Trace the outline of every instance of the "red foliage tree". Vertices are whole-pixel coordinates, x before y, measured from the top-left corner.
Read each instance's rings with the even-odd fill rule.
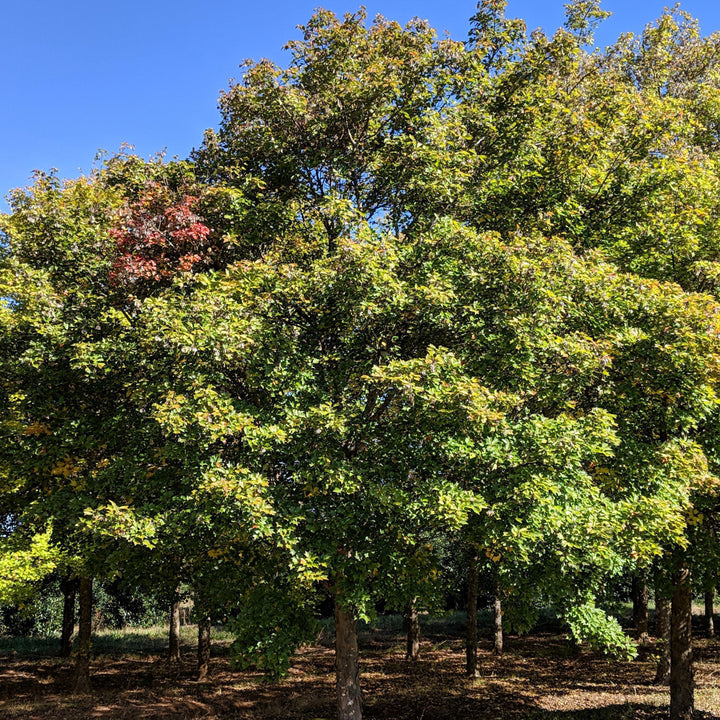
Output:
[[[117,287],[131,288],[136,294],[146,294],[151,287],[168,285],[176,275],[212,267],[218,249],[210,229],[198,211],[199,197],[189,192],[175,191],[158,181],[150,181],[144,190],[135,201],[126,203],[118,215],[118,222],[110,232],[116,243],[118,254],[110,273],[110,283]]]

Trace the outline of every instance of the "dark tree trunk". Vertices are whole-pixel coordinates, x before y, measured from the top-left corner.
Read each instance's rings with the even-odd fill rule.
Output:
[[[633,619],[636,629],[636,637],[643,644],[647,642],[648,634],[648,613],[649,591],[648,587],[643,578],[639,576],[634,576],[632,583],[633,615]]]
[[[466,675],[470,677],[478,677],[477,658],[477,614],[478,592],[478,555],[476,549],[470,553],[468,573],[467,612],[466,639]]]
[[[705,592],[704,599],[705,614],[707,634],[708,638],[713,638],[715,636],[714,623],[714,604],[715,590],[713,588]]]
[[[72,690],[74,694],[88,694],[90,690],[90,676],[89,671],[91,647],[92,617],[92,577],[81,577],[79,583],[79,623],[78,644],[75,671]]]
[[[411,601],[405,609],[403,624],[407,639],[405,660],[418,661],[420,653],[420,634],[419,617],[415,601]]]
[[[654,681],[657,684],[668,684],[670,680],[670,645],[671,623],[671,600],[663,595],[660,588],[656,587],[655,593],[656,615],[656,621],[655,634],[657,638],[657,648],[658,658],[656,668],[656,675]]]
[[[493,625],[494,629],[493,640],[493,648],[496,655],[502,655],[503,651],[503,618],[502,603],[500,593],[500,587],[499,582],[495,578],[493,590],[494,591],[493,604]]]
[[[75,624],[75,613],[77,582],[75,578],[65,577],[60,581],[60,587],[63,594],[63,611],[60,644],[60,653],[61,657],[70,657],[73,643]]]
[[[691,720],[694,712],[694,673],[692,651],[692,597],[690,581],[690,571],[683,567],[674,577],[675,585],[672,599],[671,620],[671,658],[670,681],[670,720]]]
[[[357,627],[356,621],[351,611],[340,606],[336,597],[334,611],[336,634],[336,685],[338,720],[362,720],[362,699],[359,681],[359,661]]]
[[[210,664],[211,644],[211,625],[209,619],[204,619],[198,623],[198,649],[197,654],[198,676],[198,681],[204,681],[208,676]]]
[[[171,605],[170,612],[169,643],[169,660],[172,664],[181,662],[180,638],[180,604],[179,600],[175,600]]]

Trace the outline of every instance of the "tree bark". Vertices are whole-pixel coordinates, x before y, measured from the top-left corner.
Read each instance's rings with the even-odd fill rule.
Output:
[[[60,644],[60,657],[71,657],[75,625],[75,617],[76,595],[77,583],[75,579],[69,576],[62,579],[60,583],[60,587],[63,594],[63,609]]]
[[[198,676],[198,682],[203,681],[207,678],[209,672],[211,648],[211,624],[207,618],[200,621],[198,625],[198,647],[197,654]]]
[[[89,670],[91,647],[92,617],[92,577],[81,577],[79,583],[79,608],[80,612],[79,622],[78,645],[76,653],[76,661],[72,692],[76,694],[87,694],[91,691]]]
[[[706,626],[707,634],[708,638],[714,638],[715,634],[714,621],[714,604],[715,590],[713,588],[705,592],[704,599]]]
[[[664,596],[658,586],[655,591],[656,619],[656,624],[655,633],[657,640],[657,644],[658,658],[656,668],[656,675],[654,681],[657,684],[668,684],[670,680],[670,645],[671,623],[671,604],[670,599]]]
[[[690,580],[690,572],[688,568],[682,568],[674,578],[675,587],[672,599],[671,620],[671,658],[670,681],[670,720],[691,720],[694,713],[694,674],[692,650],[692,596]]]
[[[405,660],[418,661],[420,653],[420,634],[419,617],[415,602],[414,600],[407,605],[404,615],[403,623],[407,638],[406,651]]]
[[[493,623],[494,627],[493,644],[494,653],[499,656],[503,654],[503,620],[502,603],[500,595],[500,586],[498,580],[495,578],[493,590],[494,594],[493,601]]]
[[[169,660],[172,664],[181,662],[180,638],[180,603],[177,599],[171,604],[170,613],[169,642]]]
[[[341,606],[336,597],[334,611],[336,634],[336,685],[338,720],[362,720],[362,699],[359,681],[359,661],[357,627],[356,620],[351,610],[346,609]]]
[[[478,554],[475,549],[470,553],[468,573],[467,610],[466,639],[466,675],[470,677],[478,677],[477,658],[477,613],[478,591]]]

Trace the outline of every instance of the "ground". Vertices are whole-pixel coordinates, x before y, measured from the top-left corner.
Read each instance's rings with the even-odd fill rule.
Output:
[[[424,630],[421,659],[415,663],[403,660],[403,637],[394,629],[369,629],[361,634],[362,678],[365,720],[654,720],[667,717],[668,688],[653,685],[653,661],[613,662],[589,650],[575,648],[557,631],[538,632],[526,637],[507,637],[505,654],[499,659],[491,654],[489,641],[481,641],[479,657],[482,676],[477,679],[465,679],[463,644],[456,627],[441,625]],[[265,682],[258,673],[236,671],[230,668],[227,640],[215,644],[210,679],[196,683],[191,635],[186,633],[182,666],[169,666],[163,656],[163,637],[134,632],[98,637],[95,647],[92,695],[81,697],[69,694],[72,663],[52,657],[53,645],[49,642],[23,647],[0,641],[0,717],[16,720],[110,720],[152,718],[179,720],[201,718],[222,720],[329,720],[334,717],[334,676],[332,638],[324,632],[316,644],[297,652],[288,678],[278,683]],[[720,641],[696,640],[698,719],[720,718]]]

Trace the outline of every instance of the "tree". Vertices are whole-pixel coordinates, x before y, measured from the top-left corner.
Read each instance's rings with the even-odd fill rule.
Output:
[[[5,242],[2,269],[3,297],[8,299],[3,310],[1,368],[3,382],[1,431],[3,436],[2,461],[8,483],[2,495],[3,509],[15,538],[47,530],[48,543],[80,580],[80,640],[75,688],[84,693],[89,687],[91,578],[115,574],[138,546],[152,546],[155,518],[135,514],[129,507],[144,489],[127,472],[129,457],[142,462],[153,452],[152,428],[144,427],[142,414],[127,393],[128,331],[132,324],[128,303],[116,305],[117,297],[109,281],[115,255],[110,229],[123,197],[98,174],[63,184],[53,176],[38,174],[33,187],[13,193],[13,214],[1,218]]]
[[[613,198],[618,187],[605,187],[621,156],[620,107],[632,107],[632,87],[623,96],[596,57],[581,52],[594,19],[602,15],[594,3],[572,4],[567,29],[554,38],[523,39],[521,24],[503,19],[501,2],[480,5],[468,54],[452,43],[439,43],[418,23],[403,29],[379,19],[367,30],[356,15],[341,21],[321,12],[307,24],[303,40],[293,44],[293,62],[286,72],[266,63],[250,66],[243,80],[222,98],[223,123],[196,155],[204,178],[240,187],[280,232],[268,239],[252,220],[245,229],[265,251],[211,286],[214,298],[234,294],[235,304],[222,306],[225,317],[244,316],[242,342],[253,347],[254,358],[242,357],[242,399],[260,407],[292,405],[303,419],[286,429],[286,414],[270,425],[286,444],[271,475],[285,492],[304,474],[314,495],[296,500],[341,528],[349,523],[339,499],[325,507],[319,468],[362,476],[359,449],[372,448],[375,470],[383,468],[382,486],[392,487],[394,471],[375,446],[402,456],[400,478],[423,477],[434,464],[482,503],[504,509],[477,526],[493,557],[512,553],[511,568],[544,568],[544,578],[568,578],[551,591],[579,634],[624,644],[617,625],[597,632],[603,613],[592,603],[599,575],[583,586],[581,607],[569,607],[571,576],[582,567],[618,571],[618,553],[646,561],[662,551],[660,537],[681,540],[688,489],[702,472],[702,457],[681,468],[680,451],[687,429],[704,420],[712,406],[712,376],[701,369],[714,350],[703,346],[715,310],[668,287],[619,274],[591,256],[575,259],[572,246],[531,234],[567,232],[583,253],[590,239],[619,236]],[[495,474],[454,456],[440,440],[421,439],[423,386],[403,379],[402,371],[428,364],[430,356],[459,361],[464,373],[500,397],[522,396],[507,417],[496,407],[498,429],[509,425],[517,443]],[[686,303],[693,303],[697,332],[688,348],[678,331],[679,365],[660,352],[659,396],[677,391],[680,364],[689,372],[682,389],[694,399],[691,411],[667,436],[660,451],[626,441],[638,423],[648,428],[667,411],[654,401],[628,412],[628,389],[637,400],[642,379],[631,359],[639,350],[650,360],[667,319],[680,328]],[[576,517],[602,516],[596,548],[603,548],[602,533],[638,517],[631,545],[594,554],[563,538],[577,535],[578,522],[555,534],[563,540],[553,544],[539,529],[560,519],[569,504]],[[591,91],[600,103],[617,98],[617,110],[602,117],[616,132],[592,132],[589,142],[603,143],[601,170],[587,169],[588,145],[577,145],[565,119],[568,104],[583,102]],[[555,478],[559,467],[573,468],[563,482],[583,488],[573,496],[555,492],[551,483],[532,514],[509,498],[508,487],[539,482],[524,476],[543,448],[542,470]],[[636,483],[618,491],[602,478],[607,464],[598,458],[615,442],[610,423],[603,426],[601,408],[623,413],[619,466],[632,467]],[[547,439],[574,433],[578,422],[597,433],[597,444],[547,458]],[[351,548],[349,557],[374,557],[375,548],[358,553],[358,539],[327,538],[314,523],[310,534],[297,540],[322,558],[323,547]],[[347,587],[345,570],[328,574],[330,588],[358,613],[368,603],[360,592],[363,571]],[[502,241],[443,226],[443,213],[502,235]],[[670,465],[657,494],[639,474],[648,461]],[[653,153],[658,133],[646,132],[627,160]],[[254,389],[251,380],[263,374],[275,379],[281,394]],[[402,74],[423,46],[423,76]],[[649,296],[652,309],[629,298],[623,284]],[[379,280],[404,295],[402,305],[380,292]],[[513,537],[501,524],[523,508]],[[441,186],[428,177],[428,167],[443,168]],[[592,214],[576,198],[596,195]],[[413,398],[412,412],[403,405],[398,385]],[[619,221],[626,222],[638,197],[634,193]],[[454,442],[468,434],[446,421]],[[424,280],[433,293],[406,290]],[[346,435],[378,439],[347,445]],[[367,362],[364,376],[351,380],[351,362],[358,371]],[[455,315],[464,301],[476,316]],[[208,317],[209,306],[198,305],[194,317]],[[542,162],[561,182],[537,171]],[[349,417],[347,410],[362,399],[367,403]],[[517,284],[517,294],[506,290],[507,277]],[[363,254],[370,248],[381,257],[373,262]],[[180,325],[197,324],[188,311]],[[393,428],[383,427],[383,416],[393,417]],[[393,446],[400,426],[404,444]],[[528,552],[542,538],[541,553]],[[252,365],[268,353],[260,371]],[[457,258],[460,239],[467,258]],[[534,308],[532,320],[519,308]],[[333,556],[320,565],[338,566]]]
[[[504,3],[482,2],[474,21],[471,49],[478,57],[478,83],[468,87],[462,106],[471,149],[477,149],[472,175],[475,184],[467,222],[511,234],[519,228],[567,237],[579,252],[598,247],[620,269],[648,277],[680,283],[685,291],[713,290],[717,256],[717,178],[715,100],[718,36],[701,38],[696,21],[676,9],[667,11],[638,38],[626,34],[608,51],[587,51],[589,25],[577,25],[577,18],[600,18],[598,3],[572,3],[566,27],[550,39],[539,32],[526,39],[521,25],[504,17]],[[715,388],[710,372],[701,380],[692,372],[685,387],[671,391],[667,382],[654,398],[641,378],[621,382],[627,403],[612,406],[613,390],[599,403],[618,416],[621,441],[615,460],[601,470],[629,480],[623,494],[650,495],[657,489],[647,485],[647,469],[664,461],[666,474],[653,472],[656,481],[678,489],[667,461],[667,451],[693,441],[692,462],[683,469],[688,517],[710,517],[716,493],[707,477],[707,459],[715,470],[714,435],[706,430],[714,425]],[[677,573],[679,556],[702,566],[707,543],[698,541],[697,523],[687,522],[684,537],[673,534],[678,544],[667,543],[668,573]],[[685,710],[673,702],[673,717],[691,711],[692,695],[684,692]],[[636,344],[625,366],[626,370],[647,352]],[[610,375],[620,368],[613,356]],[[660,339],[662,330],[656,327],[653,334]],[[682,551],[688,544],[698,552]],[[676,641],[690,637],[679,632]]]
[[[254,537],[285,537],[289,566],[304,567],[324,581],[335,598],[341,635],[339,687],[355,688],[354,622],[397,586],[397,570],[428,573],[434,558],[418,562],[419,539],[429,526],[449,533],[474,516],[486,547],[500,550],[517,575],[535,567],[534,580],[573,622],[578,636],[627,649],[619,628],[608,623],[591,601],[604,575],[634,556],[650,558],[661,552],[670,527],[680,537],[683,526],[685,476],[679,477],[677,489],[662,486],[668,497],[621,495],[598,468],[611,456],[617,440],[610,415],[588,401],[588,393],[625,378],[622,362],[630,337],[640,338],[669,319],[681,324],[676,344],[662,347],[667,370],[656,357],[657,382],[680,376],[697,386],[703,375],[691,376],[697,353],[681,351],[687,342],[701,341],[717,310],[703,298],[693,298],[672,287],[620,275],[610,266],[574,258],[565,244],[516,240],[512,246],[447,221],[414,242],[380,233],[367,226],[338,241],[337,253],[300,267],[277,254],[242,262],[198,283],[190,297],[185,289],[172,288],[147,305],[150,338],[161,338],[164,349],[194,347],[194,361],[155,412],[165,427],[174,429],[179,443],[212,449],[214,466],[205,483],[220,514],[257,488]],[[681,454],[666,453],[665,464],[681,473]],[[637,526],[630,538],[617,543],[618,530],[632,522]],[[580,331],[595,324],[603,330],[593,337]],[[617,376],[607,372],[610,355],[617,360]],[[580,609],[574,604],[580,591],[585,602]],[[525,310],[529,305],[536,311],[532,323]],[[647,302],[658,303],[648,316]]]
[[[60,559],[60,554],[50,543],[50,532],[39,533],[28,539],[17,537],[18,533],[12,531],[0,541],[0,605],[17,605],[30,601],[35,595],[37,583],[52,572]]]
[[[48,542],[72,559],[80,554],[81,600],[89,600],[87,585],[92,562],[82,525],[84,508],[91,503],[96,488],[88,488],[87,479],[102,474],[107,445],[108,401],[114,394],[100,371],[89,375],[73,364],[73,350],[86,339],[90,314],[97,326],[101,309],[107,309],[106,285],[96,283],[103,273],[103,230],[113,206],[113,198],[91,180],[82,179],[63,186],[55,177],[39,174],[32,189],[13,194],[13,214],[2,219],[5,242],[2,272],[3,296],[8,299],[4,309],[2,346],[3,406],[3,463],[11,483],[3,498],[7,514],[12,518],[13,536],[48,528]],[[87,673],[89,658],[89,611],[81,605],[81,640],[75,688],[83,692],[89,687]],[[98,402],[92,410],[87,403],[91,397]]]
[[[242,188],[249,207],[237,242],[246,247],[263,248],[289,241],[288,252],[305,253],[332,252],[336,239],[359,218],[408,234],[436,215],[447,214],[457,201],[461,189],[463,153],[446,152],[461,129],[453,118],[455,91],[465,55],[462,43],[438,39],[425,22],[415,19],[404,28],[379,16],[366,28],[364,11],[338,19],[330,11],[318,11],[302,29],[304,39],[287,44],[293,59],[286,70],[267,62],[247,63],[244,78],[220,97],[222,121],[218,132],[208,131],[202,148],[195,154],[201,175],[212,182]]]

